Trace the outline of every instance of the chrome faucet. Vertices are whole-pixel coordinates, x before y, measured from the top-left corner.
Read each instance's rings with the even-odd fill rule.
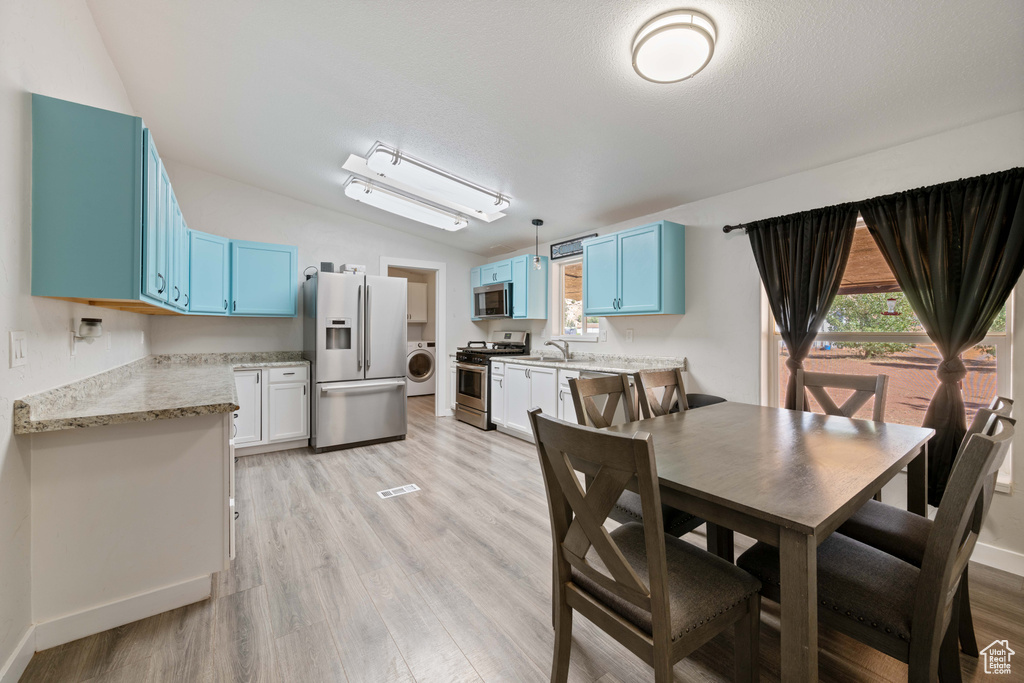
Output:
[[[559,349],[562,353],[565,361],[568,361],[570,356],[569,347],[569,342],[566,340],[561,340],[561,344],[555,340],[546,341],[544,345],[549,345],[554,346]]]

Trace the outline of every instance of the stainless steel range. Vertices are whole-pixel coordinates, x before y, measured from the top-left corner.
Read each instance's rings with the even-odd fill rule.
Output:
[[[490,344],[482,341],[469,343],[466,347],[459,347],[456,357],[456,418],[484,430],[490,430],[495,428],[490,419],[490,404],[489,387],[490,359],[497,356],[516,355],[524,355],[528,353],[529,345],[529,333],[516,331],[496,331],[491,333]]]

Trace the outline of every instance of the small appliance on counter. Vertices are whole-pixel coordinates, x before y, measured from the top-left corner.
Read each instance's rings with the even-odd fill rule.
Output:
[[[529,347],[529,333],[517,331],[493,331],[491,335],[490,346],[487,342],[479,341],[469,342],[467,346],[458,348],[456,356],[456,419],[485,430],[495,429],[495,425],[490,420],[490,359],[498,356],[527,355]]]
[[[304,309],[304,358],[310,361],[314,389],[311,393],[311,444],[316,452],[405,438],[407,432],[406,385],[407,330],[406,325],[407,295],[405,279],[342,273],[318,272],[303,283]]]

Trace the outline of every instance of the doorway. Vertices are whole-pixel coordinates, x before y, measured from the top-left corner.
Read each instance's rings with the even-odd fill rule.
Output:
[[[408,290],[407,323],[407,337],[409,344],[407,364],[408,395],[412,401],[432,401],[434,415],[439,416],[452,415],[446,400],[436,398],[447,396],[448,383],[445,323],[445,286],[446,264],[394,257],[381,257],[380,273],[386,276],[406,279]]]

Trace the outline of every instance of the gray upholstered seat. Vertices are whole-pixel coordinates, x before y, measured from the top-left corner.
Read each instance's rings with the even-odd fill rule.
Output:
[[[837,530],[843,534],[894,556],[917,567],[921,566],[929,534],[932,528],[932,521],[927,518],[875,500],[870,500]]]
[[[662,504],[663,523],[665,532],[676,537],[682,536],[704,523],[704,520],[684,511]],[[628,490],[623,492],[610,512],[609,517],[621,524],[642,521],[641,499],[637,493]]]
[[[817,553],[819,614],[825,610],[831,610],[835,616],[844,616],[900,641],[909,641],[919,570],[911,565],[882,551],[842,535],[834,534],[819,545]],[[762,595],[778,601],[780,596],[779,549],[759,541],[737,559],[737,565],[762,581]]]
[[[669,609],[673,640],[700,628],[710,620],[735,607],[741,610],[748,598],[760,589],[760,581],[733,565],[682,540],[666,535],[666,557],[668,572]],[[650,613],[604,589],[573,569],[573,582],[597,598],[614,611],[648,635],[652,634],[652,618]],[[650,581],[647,565],[647,554],[642,524],[630,523],[619,527],[610,533],[625,558],[646,585]],[[586,558],[589,563],[604,570],[604,566],[596,552],[592,549]]]

